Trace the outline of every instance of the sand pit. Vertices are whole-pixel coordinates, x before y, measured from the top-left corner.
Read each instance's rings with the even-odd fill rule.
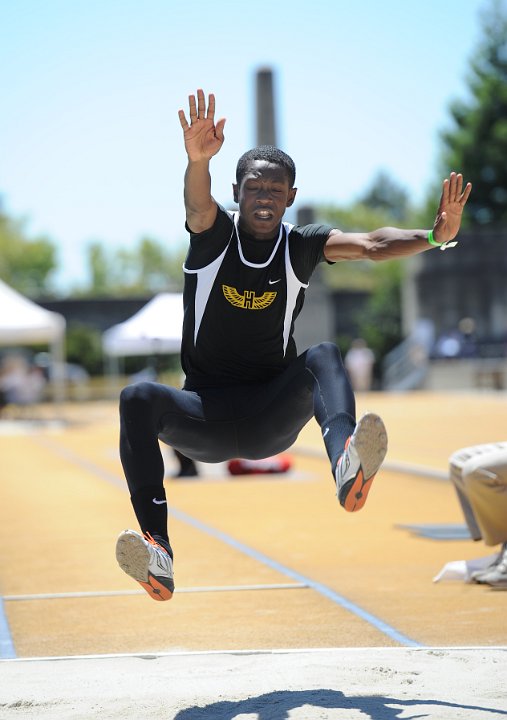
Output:
[[[288,651],[117,656],[10,661],[0,662],[0,719],[16,718],[46,720],[162,720],[361,720],[394,720],[398,718],[437,718],[441,720],[490,720],[507,717],[507,694],[505,690],[507,650],[499,648],[431,649],[377,648]]]

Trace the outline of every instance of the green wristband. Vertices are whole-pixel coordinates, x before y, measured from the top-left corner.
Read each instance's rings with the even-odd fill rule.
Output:
[[[440,246],[443,244],[436,242],[433,236],[433,230],[430,230],[428,234],[427,240],[430,245],[438,247],[442,247]]]

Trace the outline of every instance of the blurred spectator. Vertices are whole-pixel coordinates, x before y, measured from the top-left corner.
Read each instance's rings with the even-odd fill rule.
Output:
[[[80,401],[84,401],[89,398],[90,390],[90,376],[87,370],[79,364],[66,362],[52,366],[52,360],[51,355],[47,352],[38,352],[34,358],[34,363],[42,372],[47,382],[50,380],[55,371],[59,373],[67,385],[72,391],[72,399]]]
[[[437,358],[455,358],[459,356],[460,352],[460,342],[458,332],[455,330],[444,333],[437,339],[433,353],[433,356]]]
[[[477,348],[475,332],[475,322],[472,318],[466,317],[461,319],[458,325],[458,330],[460,337],[460,357],[476,357],[477,353]]]
[[[41,401],[46,382],[43,371],[38,366],[30,364],[24,355],[18,354],[8,354],[2,360],[0,367],[0,409],[10,405],[25,407]]]
[[[372,385],[373,373],[375,358],[373,351],[368,347],[366,342],[363,338],[358,338],[353,341],[349,350],[346,354],[344,360],[345,367],[348,373],[354,391],[369,391]]]
[[[438,338],[433,351],[433,357],[440,358],[467,358],[476,357],[477,353],[477,346],[475,332],[475,322],[472,318],[466,317],[460,320],[456,329],[444,333]]]

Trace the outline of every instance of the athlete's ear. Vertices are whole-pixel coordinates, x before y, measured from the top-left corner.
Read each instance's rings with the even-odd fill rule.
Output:
[[[294,202],[296,196],[297,190],[297,188],[291,188],[289,191],[286,207],[291,207]]]
[[[239,199],[239,187],[238,185],[233,183],[232,185],[233,191],[233,198],[235,203],[237,203],[239,202],[238,197]]]

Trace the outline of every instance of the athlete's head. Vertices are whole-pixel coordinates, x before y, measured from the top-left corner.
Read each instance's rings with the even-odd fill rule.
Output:
[[[236,171],[236,182],[239,186],[248,169],[251,162],[255,160],[263,160],[271,164],[278,165],[285,170],[289,184],[289,188],[293,187],[295,182],[296,172],[295,164],[291,157],[276,147],[269,145],[262,145],[245,152],[238,161]]]
[[[236,182],[233,186],[234,199],[239,205],[240,226],[248,233],[260,239],[270,239],[277,233],[286,208],[293,204],[297,190],[294,186],[295,176],[295,165],[291,158],[283,152],[272,146],[260,146],[245,153],[238,161],[236,173]]]

